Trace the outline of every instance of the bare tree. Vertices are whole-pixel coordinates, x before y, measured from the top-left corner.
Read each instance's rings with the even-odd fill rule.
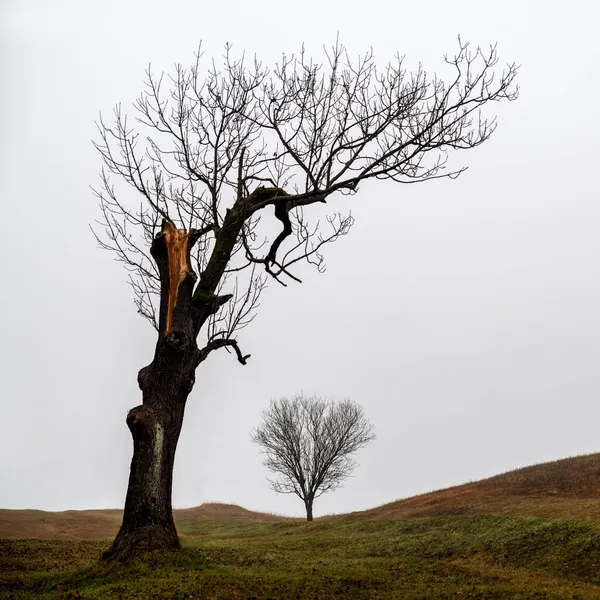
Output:
[[[344,479],[350,476],[356,465],[350,456],[375,438],[372,427],[365,417],[361,407],[347,399],[337,403],[319,398],[297,395],[290,399],[286,398],[271,402],[270,408],[263,412],[263,420],[252,436],[252,441],[260,445],[265,456],[264,465],[279,477],[269,481],[271,489],[279,493],[293,493],[303,500],[308,521],[313,521],[313,505],[314,499],[339,487]]]
[[[486,120],[480,111],[486,103],[516,98],[515,64],[498,71],[496,48],[474,50],[460,40],[457,54],[446,58],[449,80],[429,75],[421,68],[409,74],[400,56],[379,70],[371,52],[353,61],[339,43],[326,53],[324,64],[315,63],[304,54],[286,56],[270,71],[255,59],[235,58],[227,45],[221,64],[205,63],[200,49],[190,69],[177,64],[169,79],[147,70],[146,87],[134,105],[136,117],[131,121],[118,105],[111,123],[100,117],[95,145],[104,162],[96,192],[102,214],[94,230],[100,246],[113,252],[128,270],[138,312],[158,330],[153,361],[138,373],[143,403],[129,411],[127,419],[134,447],[122,526],[106,558],[134,555],[139,548],[178,548],[179,542],[172,515],[171,498],[173,463],[187,399],[194,385],[196,368],[220,347],[234,353],[241,365],[250,358],[240,348],[238,335],[253,319],[268,277],[284,285],[299,280],[297,266],[302,260],[324,270],[323,246],[347,234],[353,222],[350,214],[334,213],[320,219],[324,210],[314,210],[335,194],[356,194],[361,181],[380,178],[406,184],[461,174],[463,167],[447,168],[448,151],[474,148],[487,140],[495,129],[495,119]],[[277,218],[278,232],[263,217],[271,213]]]

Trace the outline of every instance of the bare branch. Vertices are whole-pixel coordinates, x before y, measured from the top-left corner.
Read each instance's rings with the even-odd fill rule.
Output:
[[[199,364],[205,360],[212,351],[225,347],[226,349],[231,348],[235,351],[238,361],[244,366],[251,355],[249,354],[243,355],[236,340],[223,338],[213,340],[200,350],[198,352],[197,364]]]
[[[430,75],[421,67],[409,74],[400,55],[379,69],[371,50],[353,61],[339,41],[327,52],[322,65],[304,54],[284,57],[271,71],[242,55],[236,58],[227,44],[221,64],[205,60],[199,51],[189,69],[177,64],[171,77],[147,69],[145,89],[133,105],[136,115],[133,125],[118,104],[112,124],[99,117],[97,148],[104,164],[99,189],[95,191],[102,212],[101,228],[94,232],[101,247],[112,251],[128,270],[138,312],[154,324],[161,287],[160,277],[148,251],[162,218],[191,233],[190,263],[198,279],[194,297],[233,293],[235,300],[225,309],[211,305],[195,311],[195,333],[206,325],[207,342],[219,337],[230,339],[253,319],[266,275],[283,285],[289,280],[302,281],[293,270],[303,261],[325,271],[323,248],[348,233],[354,220],[350,214],[327,214],[311,206],[326,203],[333,195],[356,195],[360,183],[368,179],[388,179],[402,184],[459,176],[467,167],[448,161],[453,152],[477,147],[491,137],[497,125],[495,118],[486,119],[483,112],[487,104],[517,98],[516,64],[499,71],[496,46],[473,49],[459,38],[457,54],[445,58],[446,77]],[[265,226],[272,210],[279,228]],[[127,185],[116,187],[111,177]]]

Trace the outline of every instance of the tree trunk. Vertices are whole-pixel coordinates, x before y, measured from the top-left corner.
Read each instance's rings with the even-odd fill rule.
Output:
[[[197,331],[212,309],[209,305],[192,306],[192,296],[196,277],[190,267],[189,252],[194,242],[194,233],[176,229],[166,221],[152,245],[151,252],[157,263],[161,280],[161,296],[159,320],[159,333],[153,362],[139,371],[138,380],[144,403],[130,410],[126,421],[133,438],[133,454],[122,526],[111,547],[102,557],[108,560],[126,560],[144,552],[160,549],[179,549],[180,545],[172,514],[172,484],[175,453],[182,425],[186,401],[194,385],[195,370],[200,360],[196,339]]]
[[[215,291],[226,267],[247,214],[246,203],[241,203],[228,212],[215,238],[215,248],[195,290],[197,278],[191,267],[190,252],[196,241],[207,231],[178,229],[165,218],[160,232],[154,239],[150,250],[158,268],[160,279],[160,308],[158,324],[158,338],[153,362],[139,371],[138,381],[143,397],[143,404],[131,410],[127,417],[127,424],[132,434],[134,449],[122,526],[110,549],[102,555],[108,560],[128,559],[138,554],[157,549],[178,549],[180,545],[173,519],[171,498],[174,460],[186,403],[195,381],[195,370],[211,350],[226,345],[233,345],[230,340],[218,340],[199,351],[196,340],[197,335],[210,316],[224,303],[232,298],[231,294],[216,296]],[[234,346],[240,362],[244,365],[247,358]]]
[[[132,409],[127,416],[127,422],[133,438],[134,449],[122,526],[110,549],[103,555],[107,559],[128,559],[145,551],[160,549],[178,549],[180,545],[173,518],[171,500],[174,458],[182,423],[185,403],[181,402],[172,410],[154,408],[144,405]]]
[[[133,439],[133,454],[122,526],[112,546],[103,556],[107,559],[128,559],[140,553],[158,549],[178,549],[180,546],[172,514],[172,484],[175,453],[182,425],[186,401],[194,383],[197,349],[195,342],[190,349],[181,343],[180,337],[173,331],[158,341],[154,362],[140,371],[138,381],[143,393],[143,404],[130,410],[126,421]]]
[[[308,498],[306,499],[305,500],[305,505],[307,517],[307,521],[312,522],[313,520],[313,500],[312,498]]]

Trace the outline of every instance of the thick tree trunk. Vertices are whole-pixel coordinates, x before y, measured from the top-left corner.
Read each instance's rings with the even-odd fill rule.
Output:
[[[180,545],[172,514],[171,495],[175,452],[182,424],[185,402],[178,402],[172,410],[156,408],[143,405],[132,409],[127,416],[127,422],[133,438],[134,449],[122,526],[111,548],[103,556],[107,559],[127,559],[146,551],[160,549],[178,549]]]
[[[240,363],[245,364],[246,358],[230,340],[216,340],[200,351],[195,339],[207,319],[218,310],[221,305],[231,299],[231,294],[218,296],[214,293],[227,265],[240,230],[247,215],[247,203],[241,203],[228,212],[216,236],[215,248],[195,290],[197,278],[190,265],[190,251],[203,231],[178,229],[168,220],[164,221],[160,232],[152,242],[151,253],[156,262],[160,277],[160,309],[158,327],[159,333],[153,362],[139,371],[138,382],[143,395],[143,404],[131,410],[127,417],[127,424],[132,434],[134,449],[122,526],[110,549],[103,554],[107,560],[127,559],[145,552],[158,549],[178,549],[180,545],[173,519],[171,498],[174,460],[187,399],[194,385],[196,368],[213,349],[227,345],[234,346]]]
[[[104,553],[104,558],[110,560],[125,560],[145,552],[158,549],[178,549],[180,545],[173,518],[171,497],[175,453],[182,425],[186,401],[194,383],[195,370],[200,359],[196,339],[198,327],[208,316],[210,307],[192,307],[192,295],[196,277],[189,265],[189,252],[194,242],[193,233],[175,229],[168,221],[153,243],[151,251],[157,263],[161,278],[161,302],[159,320],[159,334],[153,362],[139,372],[138,381],[143,397],[143,404],[130,410],[127,416],[127,424],[133,437],[133,456],[122,526],[110,549]]]

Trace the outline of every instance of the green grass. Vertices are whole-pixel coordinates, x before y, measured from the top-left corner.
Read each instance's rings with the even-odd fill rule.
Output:
[[[0,542],[0,598],[26,599],[91,598],[182,599],[187,598],[252,599],[319,599],[332,598],[353,599],[390,598],[431,599],[446,598],[517,599],[552,598],[600,598],[600,521],[588,519],[466,516],[389,521],[242,524],[207,521],[189,521],[178,524],[185,548],[179,553],[146,556],[146,560],[126,567],[100,565],[97,558],[108,542],[10,540]]]

